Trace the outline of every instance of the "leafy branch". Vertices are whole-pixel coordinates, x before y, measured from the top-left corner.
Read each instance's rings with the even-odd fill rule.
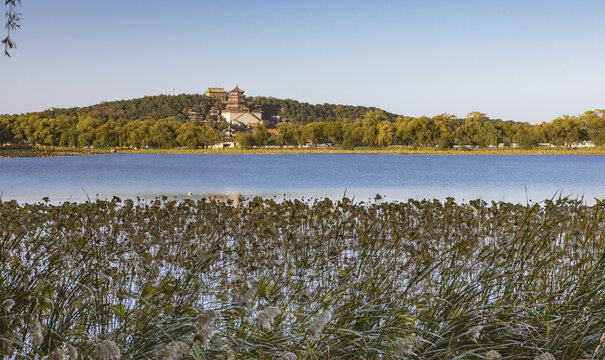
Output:
[[[16,48],[16,43],[12,40],[11,35],[12,32],[20,27],[22,18],[21,17],[22,14],[16,11],[16,7],[21,4],[21,0],[5,0],[5,5],[7,8],[5,15],[6,15],[6,22],[5,27],[7,30],[7,36],[1,41],[4,45],[4,55],[10,57],[9,49]]]

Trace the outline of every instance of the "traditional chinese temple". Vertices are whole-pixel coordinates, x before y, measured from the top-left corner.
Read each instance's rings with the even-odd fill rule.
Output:
[[[227,102],[224,110],[222,110],[221,115],[226,121],[232,125],[235,124],[244,125],[257,124],[261,122],[262,118],[262,110],[259,108],[250,109],[247,105],[244,95],[244,91],[237,86],[229,92]]]
[[[227,91],[224,90],[224,88],[208,88],[205,94],[207,96],[223,100],[227,100],[228,95]]]

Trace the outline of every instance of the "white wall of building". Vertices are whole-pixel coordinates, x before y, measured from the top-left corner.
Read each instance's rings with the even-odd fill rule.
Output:
[[[262,112],[249,112],[251,113],[243,112],[245,113],[239,112],[223,111],[222,114],[223,118],[229,123],[239,123],[244,125],[261,123],[262,118]]]

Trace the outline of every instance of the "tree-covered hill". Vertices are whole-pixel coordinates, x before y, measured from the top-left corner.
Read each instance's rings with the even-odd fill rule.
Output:
[[[186,120],[188,112],[193,111],[204,117],[207,116],[212,106],[217,105],[216,99],[197,94],[181,94],[176,96],[168,95],[147,96],[128,100],[111,101],[84,107],[62,108],[54,108],[36,113],[43,118],[57,118],[61,116],[73,117],[92,116],[103,121],[113,120],[118,121],[146,120],[151,119],[157,120],[170,117],[174,117],[179,120]],[[346,118],[351,119],[362,118],[368,111],[380,110],[374,107],[327,104],[312,104],[289,99],[280,99],[272,97],[248,97],[252,105],[260,105],[263,110],[263,118],[269,120],[273,117],[277,116],[295,123],[325,122],[334,121]],[[389,120],[394,120],[397,115],[385,112]]]
[[[40,117],[47,118],[56,118],[62,116],[74,117],[91,116],[106,121],[112,120],[119,121],[145,120],[152,119],[157,120],[170,117],[175,117],[180,120],[186,120],[189,111],[193,111],[205,116],[217,100],[203,95],[195,94],[181,94],[175,96],[167,95],[147,96],[140,98],[107,102],[103,102],[99,104],[83,107],[77,107],[60,109],[54,108],[38,113]]]
[[[252,104],[262,106],[263,112],[263,116],[270,120],[274,115],[294,123],[305,124],[312,122],[327,122],[345,119],[357,119],[362,118],[370,111],[381,110],[389,120],[393,121],[398,116],[374,107],[327,104],[316,104],[316,105],[289,99],[280,99],[272,97],[250,97]]]
[[[18,143],[76,147],[92,146],[96,147],[133,146],[171,147],[180,146],[194,147],[207,146],[220,140],[220,130],[226,125],[215,122],[202,123],[189,120],[188,112],[195,112],[203,119],[209,119],[209,111],[214,106],[223,106],[217,99],[198,94],[181,94],[175,96],[167,95],[147,96],[140,98],[107,102],[89,106],[68,108],[52,108],[45,111],[11,115],[0,115],[0,143]],[[252,105],[261,105],[264,111],[264,120],[270,120],[276,116],[301,126],[305,124],[321,122],[332,122],[343,119],[358,119],[377,109],[368,107],[330,104],[314,105],[293,100],[285,100],[269,97],[254,97],[249,99]],[[393,121],[397,115],[380,111],[386,118]]]
[[[551,121],[533,125],[526,123],[493,119],[480,112],[473,112],[462,118],[446,114],[416,117],[402,116],[371,107],[327,104],[314,105],[294,100],[269,97],[249,97],[251,105],[261,105],[269,127],[277,127],[278,134],[270,135],[264,127],[257,127],[253,134],[239,133],[236,138],[241,146],[292,145],[331,143],[349,149],[358,146],[381,147],[395,145],[448,148],[455,144],[486,147],[501,144],[510,145],[515,143],[529,149],[541,143],[570,146],[583,141],[591,141],[598,145],[605,145],[605,110],[592,110],[576,116],[563,115]],[[227,123],[218,121],[190,121],[188,115],[191,110],[207,120],[211,107],[223,105],[216,99],[198,94],[190,95],[183,94],[175,96],[162,95],[108,102],[90,106],[48,110],[16,115],[0,115],[0,145],[4,143],[78,147],[185,147],[203,147],[219,142]],[[269,121],[277,118],[289,121],[277,123]]]

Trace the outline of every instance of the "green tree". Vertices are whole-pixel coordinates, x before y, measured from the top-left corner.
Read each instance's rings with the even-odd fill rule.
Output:
[[[255,139],[253,135],[254,134],[244,133],[238,133],[235,135],[235,139],[238,147],[243,149],[247,149],[253,146],[255,146]]]
[[[175,128],[177,124],[173,121],[169,119],[165,119],[154,122],[150,128],[149,134],[150,144],[159,147],[173,147],[176,143],[176,133]]]
[[[454,122],[456,118],[454,115],[446,114],[442,114],[434,116],[431,120],[434,124],[435,128],[435,134],[433,138],[438,140],[436,142],[441,143],[444,139],[452,142],[450,146],[454,144],[453,143],[454,130],[455,126]]]
[[[254,141],[255,145],[260,146],[265,146],[269,138],[269,134],[265,126],[261,124],[259,124],[254,127],[253,132]]]
[[[477,112],[473,112],[468,114],[463,126],[457,129],[457,137],[461,143],[467,144],[478,145],[485,147],[488,145],[497,145],[501,137],[499,131],[491,120],[483,113]]]
[[[324,136],[323,138],[324,128],[324,122],[313,122],[305,125],[302,130],[303,134],[303,139],[304,137],[305,141],[310,141],[316,145],[324,142]]]
[[[565,143],[569,145],[583,141],[588,138],[584,124],[581,118],[565,115],[561,117],[561,124],[563,131],[565,135]]]
[[[191,122],[183,122],[177,130],[177,137],[176,139],[179,146],[181,146],[193,149],[199,147],[202,142],[202,139],[204,135],[203,131],[201,127],[195,123]]]
[[[120,130],[119,126],[115,120],[111,120],[106,122],[100,126],[95,130],[95,139],[93,143],[95,147],[99,147],[104,148],[114,147],[119,145],[119,138]]]
[[[1,118],[0,120],[0,145],[5,144],[3,143],[13,142],[14,140],[14,136],[12,132],[9,127],[8,122],[5,123]]]
[[[452,148],[454,144],[454,140],[453,136],[449,133],[442,133],[439,138],[438,141],[438,147],[441,149],[450,149]]]
[[[87,116],[80,118],[77,123],[76,128],[78,136],[77,140],[79,147],[92,146],[94,142],[96,134],[95,135],[95,130],[102,125],[103,121],[99,119],[88,115]]]
[[[417,118],[401,117],[396,120],[397,137],[404,145],[427,146],[432,145],[436,143],[439,136],[439,130],[434,121],[426,116],[424,116]]]
[[[340,146],[344,149],[352,149],[356,146],[362,144],[362,140],[364,135],[364,129],[363,124],[361,120],[353,121],[355,122],[345,119],[343,121],[343,140]]]
[[[376,141],[378,146],[385,147],[391,145],[393,140],[394,128],[393,124],[389,121],[384,120],[380,122],[377,127],[377,137]]]
[[[288,123],[280,123],[277,127],[278,132],[279,136],[278,142],[284,145],[293,145],[300,144],[297,140],[301,137],[300,134],[300,129],[296,125]]]
[[[595,110],[591,111],[587,111],[582,115],[583,121],[586,125],[587,129],[587,136],[597,145],[605,145],[605,110]]]
[[[137,120],[126,123],[122,128],[123,134],[122,136],[123,142],[122,144],[132,147],[144,147],[149,145],[149,130],[151,126],[150,121]]]
[[[218,130],[214,128],[209,124],[204,124],[201,128],[201,142],[204,147],[207,147],[217,143],[220,141],[221,134]]]
[[[343,130],[342,121],[338,120],[340,121],[329,122],[324,125],[323,132],[323,138],[334,144],[340,144],[343,140]]]
[[[373,147],[378,145],[378,124],[383,121],[387,121],[388,119],[385,112],[378,110],[373,110],[367,112],[364,116],[362,122],[362,141],[364,145]]]

